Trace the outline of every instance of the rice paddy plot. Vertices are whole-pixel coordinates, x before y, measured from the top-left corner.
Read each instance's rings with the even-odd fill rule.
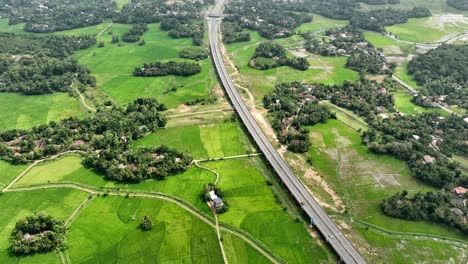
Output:
[[[0,93],[0,131],[11,129],[28,129],[41,124],[45,124],[51,121],[58,121],[62,119],[74,116],[80,117],[85,117],[87,113],[74,98],[65,93],[58,93],[43,95],[23,95],[12,93]]]
[[[129,263],[142,262],[165,263],[222,263],[221,253],[214,228],[176,205],[158,199],[113,197],[97,197],[86,206],[70,227],[68,239],[68,253],[72,262],[89,263]],[[149,231],[142,231],[137,227],[144,216],[148,216],[155,226]]]
[[[236,122],[219,123],[203,125],[194,125],[178,127],[173,127],[159,130],[135,142],[134,147],[145,147],[158,146],[163,144],[191,154],[195,159],[212,158],[217,158],[229,156],[245,155],[249,147],[248,140]]]
[[[165,193],[179,197],[194,205],[202,208],[206,207],[200,198],[200,193],[204,185],[215,180],[215,175],[208,171],[193,167],[182,173],[176,175],[168,176],[164,181],[150,180],[135,184],[124,184],[106,180],[103,176],[98,174],[92,170],[85,167],[81,164],[81,157],[77,155],[68,155],[55,160],[39,164],[33,168],[20,179],[13,187],[24,187],[52,183],[75,183],[89,186],[97,188],[104,188],[119,189],[122,191],[153,191]]]
[[[26,169],[28,165],[12,165],[4,161],[0,160],[0,189],[2,189],[2,187],[6,187],[13,179],[19,175]]]
[[[140,97],[155,97],[170,108],[192,100],[207,98],[210,91],[216,82],[216,79],[210,59],[199,61],[202,67],[202,71],[195,75],[186,77],[178,76],[146,77],[138,77],[131,75],[136,66],[160,60],[172,60],[181,61],[177,53],[184,48],[193,46],[191,38],[174,39],[168,36],[167,32],[160,29],[158,24],[150,24],[148,31],[143,34],[141,38],[145,41],[145,45],[138,45],[138,43],[126,43],[121,41],[117,43],[111,43],[113,35],[120,37],[130,29],[131,25],[114,23],[97,38],[97,42],[104,42],[105,46],[100,48],[96,45],[84,50],[77,51],[74,56],[82,64],[88,67],[97,80],[97,86],[117,102],[121,104],[126,104]]]
[[[367,229],[355,226],[357,229],[372,246],[374,247],[378,254],[372,256],[372,263],[393,263],[397,264],[416,263],[432,263],[436,264],[455,263],[466,263],[468,260],[467,250],[462,248],[434,240],[404,239],[392,237],[375,231],[371,229]]]
[[[325,123],[310,127],[312,147],[309,152],[313,165],[329,184],[331,184],[347,205],[350,215],[364,221],[391,231],[414,233],[422,233],[463,239],[467,239],[460,232],[447,226],[421,221],[410,221],[388,217],[380,210],[380,204],[383,199],[389,197],[399,191],[406,190],[413,194],[419,191],[430,191],[434,190],[412,176],[405,162],[387,155],[378,155],[371,152],[363,144],[359,133],[337,120],[329,120]]]
[[[227,232],[222,232],[221,236],[223,240],[223,244],[229,263],[260,264],[272,263],[265,256],[260,253],[249,244],[243,240],[238,237],[231,234]]]
[[[386,30],[397,36],[401,40],[419,43],[425,43],[438,42],[449,39],[451,37],[465,32],[465,26],[468,26],[468,20],[461,22],[462,25],[457,24],[457,22],[452,22],[451,18],[446,17],[452,15],[437,15],[426,18],[410,18],[407,23],[386,27]]]
[[[286,209],[276,201],[275,195],[267,184],[266,180],[255,166],[252,159],[244,159],[228,160],[204,163],[204,165],[217,171],[220,175],[218,186],[222,189],[223,197],[229,204],[229,209],[226,213],[219,215],[220,222],[245,230],[266,246],[269,250],[283,259],[286,263],[303,263],[334,262],[334,257],[320,243],[309,235],[306,225],[302,221],[296,220],[288,214]],[[282,230],[288,230],[284,233]]]
[[[66,220],[80,204],[87,199],[88,194],[83,192],[70,189],[53,189],[3,193],[0,197],[0,263],[60,263],[60,262],[55,252],[43,254],[38,254],[31,256],[21,258],[9,256],[8,251],[10,235],[17,221],[36,212],[39,213],[44,212],[59,220]]]

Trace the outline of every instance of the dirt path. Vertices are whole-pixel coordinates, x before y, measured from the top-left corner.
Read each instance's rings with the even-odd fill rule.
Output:
[[[96,112],[96,109],[95,108],[90,106],[86,103],[86,99],[85,98],[79,90],[75,87],[74,88],[75,92],[76,91],[80,98],[81,105],[85,108],[90,112]]]
[[[63,155],[79,152],[77,151],[68,151],[66,152],[65,152],[52,156],[39,160],[34,161],[33,163],[20,174],[9,184],[2,190],[2,193],[7,191],[18,181],[28,172],[39,163],[50,159],[54,159],[59,157]]]
[[[230,112],[235,111],[231,108],[226,108],[224,109],[218,109],[203,111],[187,113],[179,114],[167,115],[166,117],[170,118],[179,117],[195,115],[210,113],[217,112]]]
[[[218,241],[222,254],[224,263],[227,264],[228,264],[228,260],[224,249],[223,241],[221,235],[220,229],[219,227],[219,223],[216,211],[211,204],[211,202],[207,202],[207,204],[209,207],[212,213],[215,220],[215,227],[217,234]]]
[[[94,195],[99,194],[105,194],[115,196],[127,197],[148,198],[158,199],[166,201],[176,205],[180,207],[206,223],[215,229],[217,225],[216,222],[205,215],[184,201],[166,194],[153,192],[149,193],[148,192],[134,193],[111,191],[98,190],[92,187],[73,183],[53,183],[51,184],[37,185],[33,186],[9,189],[4,192],[18,192],[36,190],[55,188],[70,188],[80,190]],[[274,263],[282,263],[273,254],[266,250],[255,241],[248,236],[233,228],[225,226],[218,226],[219,229],[235,235],[239,237],[249,244]],[[60,260],[65,262],[62,263],[67,263],[67,258],[59,253]],[[81,209],[86,203],[80,205]]]
[[[216,185],[218,183],[220,175],[219,174],[217,171],[207,167],[200,165],[199,166],[198,160],[194,160],[194,162],[192,162],[196,165],[195,166],[202,169],[207,170],[213,173],[214,175],[215,173],[216,178],[214,184]]]
[[[113,22],[110,23],[101,31],[95,36],[96,38],[102,35],[109,27],[113,25]]]

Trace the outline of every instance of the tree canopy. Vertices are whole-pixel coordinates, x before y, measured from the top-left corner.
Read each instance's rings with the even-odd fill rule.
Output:
[[[189,76],[197,74],[201,72],[201,67],[198,63],[182,62],[178,62],[174,61],[164,62],[158,61],[154,63],[146,63],[142,66],[135,68],[133,75],[145,77],[154,76],[178,75],[183,76]]]
[[[32,215],[18,221],[15,226],[11,234],[9,251],[13,254],[18,256],[31,255],[37,253],[49,252],[55,249],[61,249],[63,246],[66,233],[66,229],[61,221],[54,220],[50,215],[41,214]]]
[[[432,102],[444,101],[451,105],[458,105],[464,108],[468,108],[468,45],[443,45],[435,49],[420,55],[411,60],[408,66],[408,71],[413,77],[419,85],[423,86],[422,96],[429,96],[428,100]]]

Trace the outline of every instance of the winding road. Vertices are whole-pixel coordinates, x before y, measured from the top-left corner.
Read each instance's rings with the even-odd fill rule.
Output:
[[[269,141],[249,111],[235,87],[233,82],[228,73],[222,58],[219,41],[219,33],[220,19],[224,4],[224,0],[219,0],[213,9],[211,14],[208,19],[210,48],[213,61],[222,84],[234,108],[237,112],[246,128],[277,174],[294,197],[304,210],[327,241],[339,256],[344,263],[366,263],[364,259],[321,207],[309,191],[296,176],[280,155]]]

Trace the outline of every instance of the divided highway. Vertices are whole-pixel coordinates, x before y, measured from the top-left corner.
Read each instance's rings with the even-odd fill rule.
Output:
[[[210,46],[212,56],[219,78],[229,97],[233,106],[237,112],[248,131],[275,171],[309,217],[314,218],[314,224],[339,256],[344,263],[366,263],[362,256],[358,252],[321,207],[302,183],[295,175],[273,146],[269,141],[249,111],[235,87],[224,65],[219,46],[219,33],[220,21],[218,17],[222,15],[222,11],[224,0],[218,0],[208,21]]]

